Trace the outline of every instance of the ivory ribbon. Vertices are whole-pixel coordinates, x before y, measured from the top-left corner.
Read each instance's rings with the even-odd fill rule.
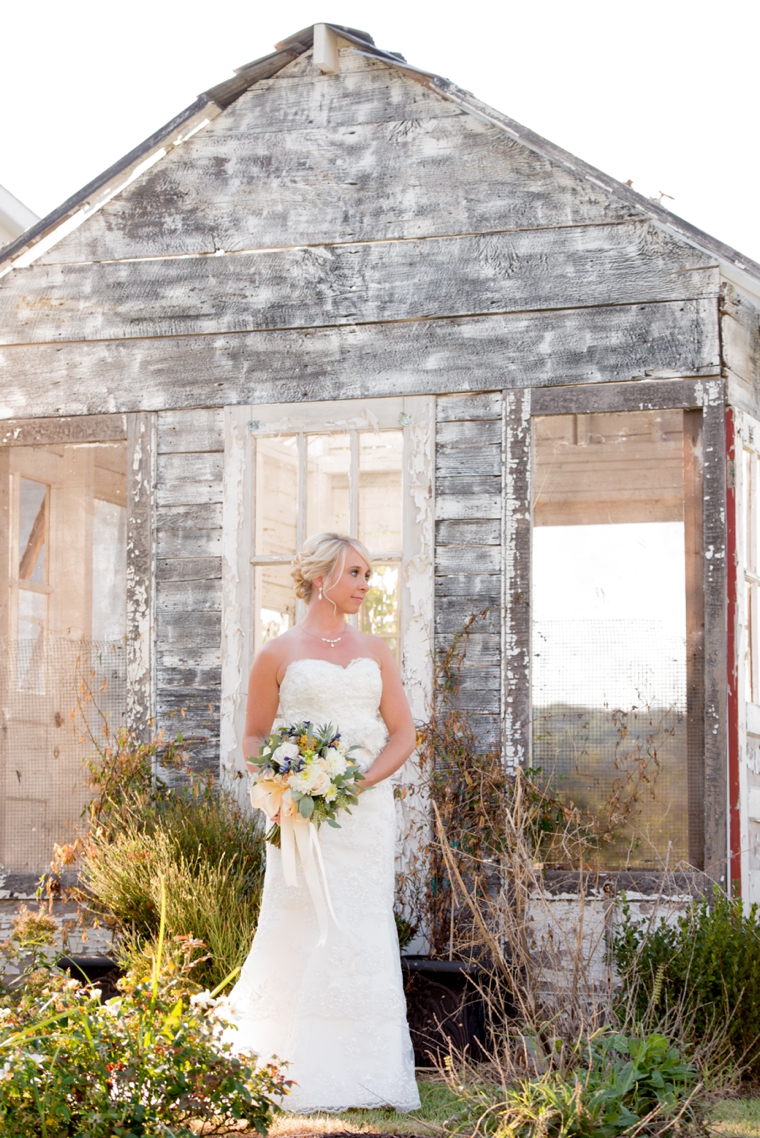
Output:
[[[250,797],[254,809],[261,809],[272,823],[279,810],[283,873],[287,886],[297,886],[296,850],[299,854],[307,885],[314,904],[318,919],[320,932],[318,946],[326,944],[328,929],[328,910],[336,926],[340,927],[332,905],[316,826],[308,819],[302,816],[290,789],[269,780],[257,780],[251,787]],[[322,878],[321,884],[317,870],[317,862]]]

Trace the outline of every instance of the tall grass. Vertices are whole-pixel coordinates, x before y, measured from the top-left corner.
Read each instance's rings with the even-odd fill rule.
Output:
[[[142,798],[131,812],[123,811],[115,828],[102,823],[93,829],[87,841],[81,879],[91,907],[117,931],[121,961],[133,968],[144,951],[150,951],[160,926],[160,879],[166,882],[166,925],[168,938],[193,938],[204,943],[197,946],[196,980],[211,988],[244,962],[255,930],[260,905],[264,866],[264,843],[261,829],[226,792],[216,787],[197,784],[193,787],[176,789],[149,805]]]

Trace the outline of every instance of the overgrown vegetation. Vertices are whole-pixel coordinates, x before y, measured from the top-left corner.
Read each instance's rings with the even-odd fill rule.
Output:
[[[460,669],[467,641],[467,628],[436,664],[436,706],[421,734],[419,779],[407,797],[416,797],[417,809],[406,809],[423,841],[400,882],[404,912],[427,932],[433,956],[480,963],[480,971],[470,981],[486,1008],[489,1053],[451,1054],[441,1071],[463,1106],[452,1128],[466,1134],[581,1136],[611,1138],[618,1134],[664,1134],[698,1121],[706,1081],[714,1091],[735,1079],[754,1026],[745,1022],[738,1046],[725,1024],[753,979],[760,962],[739,966],[734,954],[755,952],[756,917],[742,918],[739,904],[696,902],[673,933],[667,932],[675,905],[683,909],[683,883],[676,890],[663,876],[661,897],[652,899],[640,928],[634,905],[616,941],[618,901],[600,872],[606,850],[616,843],[652,782],[652,755],[631,753],[605,807],[593,816],[553,789],[541,770],[505,770],[499,741],[485,754],[457,697]],[[690,983],[689,959],[704,973],[699,983]],[[722,967],[733,969],[731,981],[719,981]]]
[[[283,1074],[269,1063],[258,1067],[254,1056],[233,1056],[215,1014],[216,993],[203,991],[193,979],[193,944],[174,942],[174,952],[166,953],[164,906],[148,973],[130,973],[120,982],[121,996],[101,1005],[100,992],[64,975],[48,963],[43,950],[53,942],[50,918],[25,914],[14,929],[15,952],[30,959],[20,984],[0,998],[0,1131],[16,1138],[65,1138],[77,1134],[101,1138],[192,1138],[201,1122],[206,1134],[219,1134],[241,1119],[264,1135],[287,1087]]]
[[[712,895],[696,897],[674,921],[643,922],[634,918],[630,905],[624,902],[614,942],[614,959],[621,979],[616,1003],[619,1015],[635,1017],[641,1023],[677,1021],[682,1037],[694,1045],[707,1038],[720,1037],[735,1064],[757,1078],[760,1074],[760,929],[757,904],[745,912],[740,898],[730,899],[716,886]]]
[[[262,829],[229,792],[212,780],[188,773],[186,742],[181,735],[167,741],[162,733],[143,741],[137,732],[126,729],[111,733],[103,716],[92,715],[93,697],[83,676],[78,711],[82,723],[99,725],[101,735],[93,729],[89,737],[96,755],[89,767],[93,793],[85,833],[69,846],[56,848],[55,869],[74,863],[80,867],[80,896],[101,920],[116,931],[119,963],[127,969],[145,970],[159,931],[160,881],[165,881],[167,893],[166,922],[168,938],[184,937],[194,941],[195,981],[212,988],[242,964],[249,949],[258,917],[264,873],[264,841]],[[177,785],[169,786],[167,776]]]

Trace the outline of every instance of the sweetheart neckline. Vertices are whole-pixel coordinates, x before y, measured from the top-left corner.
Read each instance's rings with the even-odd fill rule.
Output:
[[[291,667],[296,664],[302,662],[317,662],[326,664],[331,667],[337,668],[343,672],[347,672],[354,664],[364,660],[368,660],[374,663],[382,676],[382,671],[378,662],[374,657],[368,656],[359,656],[352,659],[345,666],[333,661],[321,658],[302,657],[292,661],[287,665],[279,686],[281,688],[286,678]]]

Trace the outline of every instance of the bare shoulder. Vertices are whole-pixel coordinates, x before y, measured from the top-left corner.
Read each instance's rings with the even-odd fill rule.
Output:
[[[275,676],[283,664],[287,662],[292,654],[293,646],[292,629],[266,642],[256,655],[253,667],[262,673],[270,673]]]
[[[396,674],[397,668],[395,659],[385,640],[378,636],[366,633],[357,633],[362,639],[363,654],[373,657],[384,672],[389,670]]]

